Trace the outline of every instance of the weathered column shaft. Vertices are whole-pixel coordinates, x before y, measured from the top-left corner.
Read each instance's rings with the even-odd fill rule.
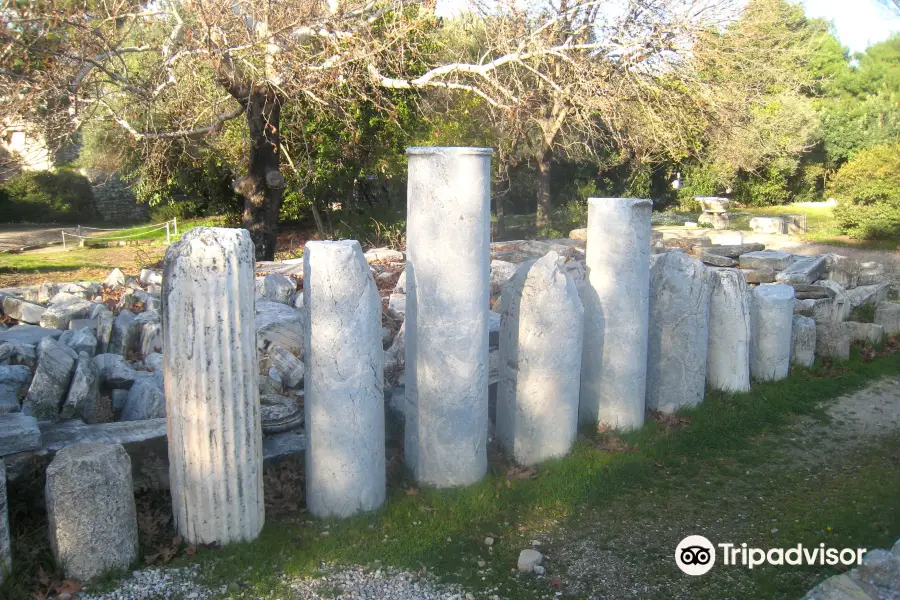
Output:
[[[703,400],[706,386],[707,353],[709,338],[709,302],[710,298],[708,272],[703,263],[680,252],[669,252],[660,256],[650,268],[650,287],[646,405],[651,409],[671,414],[683,406],[695,406]]]
[[[793,287],[783,284],[768,284],[754,287],[751,306],[751,346],[750,363],[751,375],[757,380],[778,380],[788,377],[792,339],[794,292]]]
[[[320,517],[346,517],[358,512],[375,509],[383,503],[386,494],[382,332],[381,327],[381,301],[373,276],[357,241],[323,242],[307,242],[304,253],[304,303],[309,325],[306,329],[304,392],[307,443],[306,458],[306,502],[311,514]]]
[[[710,269],[711,287],[708,354],[707,361],[707,380],[711,388],[728,392],[741,392],[750,390],[749,358],[751,329],[750,320],[751,294],[743,274],[739,269]]]
[[[490,261],[490,148],[409,148],[409,163],[407,236],[406,371],[406,402],[405,459],[418,481],[439,486],[467,485],[481,479],[487,468],[486,446],[488,421],[488,325]]]
[[[583,333],[583,307],[573,280],[557,266],[558,254],[551,251],[533,264],[521,266],[504,289],[501,305],[502,316],[500,336],[500,377],[497,399],[496,429],[498,437],[517,462],[528,465],[567,454],[575,440],[577,428]]]
[[[650,223],[652,201],[645,199],[614,198],[589,198],[586,265],[588,270],[588,280],[583,299],[585,312],[584,350],[581,376],[580,421],[625,429],[634,429],[643,426],[645,402],[648,334]]]
[[[264,522],[262,478],[262,438],[258,394],[258,373],[254,305],[254,246],[246,229],[195,228],[166,250],[162,302],[165,394],[166,398],[171,489],[175,520],[179,532],[189,543],[222,543],[256,538]]]

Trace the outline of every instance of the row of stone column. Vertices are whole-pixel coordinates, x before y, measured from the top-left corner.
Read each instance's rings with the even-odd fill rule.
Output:
[[[640,199],[593,199],[589,199],[586,260],[589,278],[583,294],[583,309],[570,279],[558,268],[554,252],[520,268],[503,292],[500,349],[500,377],[496,423],[498,437],[519,462],[531,464],[567,453],[574,439],[578,422],[628,430],[642,427],[646,408],[669,413],[702,402],[707,387],[730,392],[749,391],[751,379],[774,380],[787,377],[792,349],[792,329],[802,335],[810,328],[804,323],[793,326],[793,287],[781,284],[749,287],[741,270],[709,268],[699,260],[679,252],[649,255],[651,201]],[[797,355],[794,362],[808,366],[813,356]]]
[[[582,301],[552,254],[519,272],[504,296],[497,434],[521,462],[534,462],[569,450],[578,420],[631,430],[642,425],[645,405],[665,411],[701,401],[708,371],[714,387],[746,390],[750,372],[761,378],[776,378],[788,365],[781,352],[785,324],[771,317],[772,306],[784,304],[781,286],[759,287],[751,297],[737,271],[707,273],[701,263],[678,253],[663,255],[650,269],[650,200],[590,199],[588,229],[588,283]],[[255,538],[263,524],[262,466],[253,301],[253,247],[245,230],[195,229],[170,248],[165,259],[163,314],[172,493],[178,531],[191,543],[225,542]],[[487,466],[490,149],[473,148],[415,148],[409,150],[405,459],[418,481],[438,486],[466,485],[482,478]],[[305,252],[304,306],[307,313],[305,398],[307,433],[307,503],[314,516],[344,516],[378,507],[385,498],[384,433],[380,298],[357,242],[309,242]],[[790,321],[786,327],[789,357]]]

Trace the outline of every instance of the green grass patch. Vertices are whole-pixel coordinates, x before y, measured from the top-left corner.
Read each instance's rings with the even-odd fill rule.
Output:
[[[678,573],[670,557],[676,542],[690,533],[708,534],[709,539],[770,547],[803,544],[875,548],[889,547],[900,532],[900,473],[897,468],[900,439],[890,438],[859,451],[840,453],[813,469],[797,467],[782,449],[799,417],[825,420],[821,402],[856,390],[879,377],[900,375],[900,353],[865,362],[856,351],[848,364],[820,364],[810,370],[796,369],[787,380],[756,384],[751,392],[742,394],[709,393],[700,407],[680,413],[686,419],[673,427],[649,419],[643,430],[622,435],[586,435],[567,457],[542,464],[530,477],[510,477],[509,463],[493,451],[490,474],[480,483],[463,489],[416,488],[402,467],[397,431],[388,430],[389,498],[382,510],[342,521],[313,519],[302,513],[271,516],[257,541],[197,551],[204,580],[212,586],[237,583],[229,598],[257,598],[284,591],[283,575],[317,576],[323,564],[385,565],[417,571],[424,568],[449,582],[458,582],[481,597],[540,598],[555,594],[551,579],[514,574],[517,554],[537,538],[549,557],[548,573],[573,587],[564,591],[578,597],[593,595],[578,587],[579,575],[563,571],[557,558],[573,539],[588,539],[590,548],[606,549],[644,565],[641,598],[681,598],[687,589],[691,598],[753,597],[794,598],[835,570],[827,568],[714,569],[709,576],[690,578]],[[12,598],[26,597],[34,568],[33,563],[14,573],[4,590]],[[14,540],[14,556],[29,556],[26,545],[36,541],[23,533]],[[490,550],[482,542],[488,534],[497,540]],[[47,557],[31,549],[30,556]],[[602,569],[596,580],[608,578]]]
[[[150,224],[102,234],[89,237],[88,243],[93,242],[113,241],[121,239],[130,240],[153,240],[164,241],[166,237],[166,229],[159,224]],[[221,226],[225,218],[221,217],[188,219],[177,222],[178,234],[175,233],[175,225],[169,221],[170,241],[176,241],[182,235],[193,228],[201,226]]]
[[[496,461],[491,474],[482,483],[460,490],[420,489],[415,496],[404,491],[405,481],[392,481],[390,499],[381,511],[345,521],[309,521],[301,518],[269,524],[256,542],[200,553],[208,579],[217,583],[234,581],[235,573],[250,567],[251,594],[275,589],[280,573],[313,575],[322,563],[363,564],[381,563],[416,570],[423,567],[480,592],[504,583],[503,597],[532,597],[531,579],[509,575],[520,549],[527,547],[533,531],[544,531],[550,522],[558,529],[584,527],[581,516],[614,503],[622,510],[609,519],[610,524],[641,519],[644,513],[665,512],[673,527],[685,523],[679,511],[659,501],[671,494],[698,488],[688,499],[692,502],[771,459],[773,450],[762,441],[801,414],[821,415],[819,401],[855,390],[881,375],[900,373],[900,356],[896,355],[865,363],[857,357],[841,367],[822,366],[810,371],[798,370],[783,382],[758,384],[751,393],[731,395],[711,392],[700,408],[684,412],[693,422],[676,432],[651,421],[642,430],[621,437],[633,452],[607,452],[602,438],[582,440],[568,457],[543,464],[532,479],[510,481]],[[846,495],[836,492],[831,505],[834,523],[841,523],[847,541],[871,547],[893,543],[884,531],[874,536],[866,524],[872,515],[854,516],[850,508],[869,495],[874,510],[883,510],[900,491],[900,478],[895,470],[883,470],[873,480],[888,488],[856,487],[849,477],[842,484]],[[774,474],[777,479],[765,487],[786,489],[784,511],[802,522],[809,511],[809,493],[797,490],[794,473]],[[489,533],[499,539],[492,552],[486,553],[482,541]],[[889,530],[900,532],[897,510],[889,515]],[[796,582],[785,586],[792,593],[801,593]],[[476,556],[488,563],[484,570],[476,566]],[[818,522],[803,526],[818,532]],[[720,597],[726,590],[720,589],[708,597]],[[744,509],[753,511],[753,502],[746,502]],[[800,532],[811,539],[812,531]]]

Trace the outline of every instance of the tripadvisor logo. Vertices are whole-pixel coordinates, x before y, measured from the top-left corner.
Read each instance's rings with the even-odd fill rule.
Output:
[[[715,549],[712,543],[707,538],[697,535],[692,535],[683,539],[676,548],[675,555],[676,564],[683,572],[689,575],[696,576],[702,575],[706,573],[712,568],[715,563]]]
[[[692,535],[683,539],[677,546],[675,552],[675,561],[680,570],[688,575],[697,576],[707,573],[716,562],[716,547],[720,549],[723,566],[743,566],[750,569],[762,565],[806,565],[835,566],[839,564],[848,566],[862,564],[862,558],[866,552],[866,548],[828,548],[822,543],[817,547],[807,548],[801,544],[788,548],[774,548],[766,549],[750,547],[746,544],[720,543],[716,545],[703,536]]]

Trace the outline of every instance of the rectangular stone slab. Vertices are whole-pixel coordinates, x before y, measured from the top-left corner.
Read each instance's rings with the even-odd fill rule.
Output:
[[[34,325],[19,325],[4,331],[0,331],[0,343],[9,342],[16,344],[24,344],[37,345],[45,337],[51,337],[58,340],[63,331],[59,329],[45,328]]]
[[[825,257],[802,257],[797,259],[785,269],[776,275],[776,281],[789,284],[810,284],[820,279],[826,270],[826,261]]]
[[[25,451],[41,448],[42,439],[37,420],[21,413],[0,414],[0,456],[4,456]]]
[[[762,251],[750,252],[741,255],[739,259],[741,268],[781,271],[788,268],[794,261],[793,255],[786,252],[767,250]]]
[[[731,258],[737,258],[743,254],[765,250],[765,245],[760,243],[749,243],[745,244],[726,245],[720,244],[694,248],[699,252],[708,252],[719,256],[723,256]]]

